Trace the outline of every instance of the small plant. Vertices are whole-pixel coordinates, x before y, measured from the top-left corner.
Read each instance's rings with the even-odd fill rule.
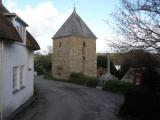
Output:
[[[97,85],[97,79],[94,77],[87,77],[86,84],[86,86],[92,87],[96,87]]]
[[[48,71],[44,74],[44,78],[48,80],[53,80],[54,78],[51,72],[52,71]]]
[[[38,89],[39,88],[35,87],[34,88],[33,96],[37,96],[38,94]]]
[[[85,83],[86,78],[83,74],[79,73],[73,73],[70,75],[70,79],[69,82],[77,84],[84,85]]]
[[[92,87],[96,87],[96,78],[92,77],[88,77],[80,73],[73,73],[70,75],[70,79],[69,82],[77,84],[84,85]]]
[[[131,83],[125,81],[115,80],[108,80],[110,81],[106,81],[104,86],[103,89],[107,91],[117,92],[121,93],[125,93],[128,89],[133,87],[135,86]]]

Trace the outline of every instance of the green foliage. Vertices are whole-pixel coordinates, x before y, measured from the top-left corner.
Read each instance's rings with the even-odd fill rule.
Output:
[[[120,115],[124,117],[133,116],[137,118],[139,120],[159,120],[160,118],[159,113],[160,115],[160,93],[151,91],[151,90],[145,87],[134,87],[134,88],[127,90],[126,94],[125,95],[124,102],[119,112],[119,116]]]
[[[52,67],[52,54],[43,55],[41,54],[35,54],[34,61],[34,68],[36,72],[37,70],[38,75],[44,74],[46,71],[51,71]]]
[[[159,62],[156,56],[155,55],[140,49],[136,49],[134,50],[130,50],[129,52],[125,53],[123,61],[121,65],[121,69],[118,72],[118,78],[121,79],[123,77],[130,67],[137,68],[135,67],[142,68],[152,68],[152,69],[157,67],[160,66]]]
[[[123,81],[115,80],[108,80],[110,81],[106,81],[103,89],[107,91],[115,92],[124,93],[130,88],[134,87],[135,86],[131,83]]]
[[[86,78],[83,74],[79,73],[73,73],[70,75],[70,79],[69,82],[79,84],[84,85]]]
[[[97,83],[97,81],[96,83],[97,79],[93,77],[87,77],[86,82],[86,86],[92,87],[96,87]]]
[[[96,87],[96,78],[92,77],[88,77],[83,75],[84,74],[78,73],[73,73],[70,75],[70,79],[69,82],[72,83],[83,85],[89,86],[92,87]]]
[[[154,68],[150,69],[146,69],[143,74],[144,75],[143,86],[145,86],[151,90],[152,91],[156,92],[160,92],[160,74],[157,69],[152,69]]]
[[[46,73],[45,71],[44,78],[48,80],[53,80],[54,78],[51,71],[47,71]]]
[[[39,88],[35,87],[34,88],[33,96],[37,96],[38,94],[38,89]]]

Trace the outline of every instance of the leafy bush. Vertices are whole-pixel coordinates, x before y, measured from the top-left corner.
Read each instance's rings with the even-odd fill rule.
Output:
[[[126,53],[124,53],[123,60],[121,64],[121,69],[117,72],[118,74],[117,78],[118,77],[120,79],[124,78],[123,77],[129,69],[130,68],[148,68],[153,69],[159,67],[160,67],[160,63],[157,57],[156,55],[155,57],[155,55],[140,49],[133,49]]]
[[[92,87],[96,87],[96,78],[92,77],[88,77],[80,73],[73,73],[70,75],[70,79],[69,82],[77,84],[84,85]]]
[[[47,71],[44,75],[44,78],[48,80],[53,80],[54,78],[51,71]]]
[[[70,79],[69,82],[83,85],[85,84],[86,77],[82,74],[80,73],[73,73],[70,75]]]
[[[97,79],[93,77],[87,77],[86,84],[86,86],[92,87],[96,87],[97,83]]]
[[[51,71],[52,67],[52,54],[50,53],[46,55],[43,55],[39,53],[38,53],[34,55],[34,70],[37,71],[38,76],[39,75],[45,74],[45,72],[50,71]]]
[[[132,116],[143,119],[144,120],[159,120],[160,116],[159,117],[160,111],[160,93],[156,92],[150,91],[150,89],[141,87],[136,87],[131,89],[130,89],[126,91],[124,102],[121,108],[119,113],[120,115],[125,117],[130,116]]]
[[[115,92],[124,93],[130,88],[134,87],[135,86],[131,83],[123,81],[115,80],[108,80],[110,81],[106,81],[103,89],[109,91]]]
[[[151,68],[147,68],[149,69],[146,69],[143,75],[144,75],[143,86],[144,86],[148,87],[151,91],[160,92],[160,74],[157,69]]]
[[[38,94],[38,88],[34,86],[34,89],[33,96],[37,96]]]

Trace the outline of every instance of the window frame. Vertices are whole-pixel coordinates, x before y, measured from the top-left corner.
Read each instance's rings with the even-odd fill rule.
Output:
[[[21,89],[25,88],[25,65],[21,65],[20,68],[20,87]]]
[[[18,92],[20,88],[19,81],[20,83],[19,73],[20,75],[19,70],[19,66],[13,66],[13,82],[12,80],[13,84],[13,87],[12,85],[13,89],[13,92],[14,94]]]

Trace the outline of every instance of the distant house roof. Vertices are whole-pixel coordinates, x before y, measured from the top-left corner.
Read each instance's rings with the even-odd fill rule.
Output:
[[[71,15],[61,27],[56,33],[53,37],[53,39],[64,37],[69,36],[75,36],[86,37],[90,38],[97,39],[97,38],[94,34],[84,22],[76,12],[75,8],[73,12]]]
[[[10,13],[1,3],[0,5],[0,39],[2,39],[12,41],[20,42],[22,43],[23,41],[20,36],[18,32],[14,26],[13,26],[12,22],[8,19],[7,19],[6,15],[9,15]],[[40,48],[37,42],[29,32],[27,30],[26,39],[26,46],[33,49],[34,50],[39,50]],[[27,26],[27,25],[23,20],[19,21],[24,23],[23,24]],[[18,19],[20,19],[19,17]]]

